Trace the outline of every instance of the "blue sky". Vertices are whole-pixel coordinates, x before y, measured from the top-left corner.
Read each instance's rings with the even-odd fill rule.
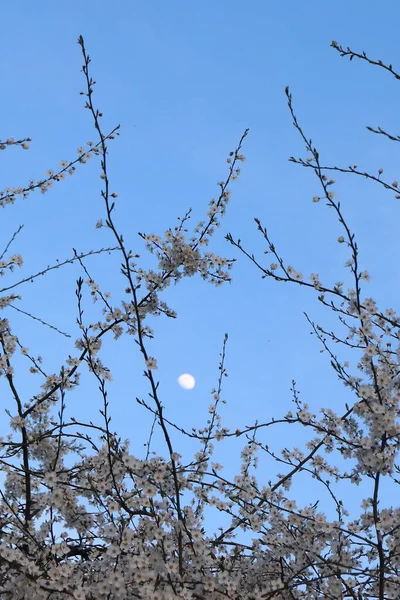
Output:
[[[2,138],[30,136],[33,140],[29,153],[15,148],[2,155],[2,187],[20,185],[75,156],[77,146],[95,138],[89,112],[84,110],[80,90],[84,89],[78,35],[83,34],[92,62],[96,103],[103,112],[105,130],[121,123],[121,136],[110,145],[110,185],[119,194],[116,221],[133,252],[145,252],[137,231],[161,234],[192,206],[195,225],[218,190],[215,184],[226,175],[226,158],[247,126],[251,129],[243,150],[247,157],[239,182],[232,185],[233,196],[222,227],[210,250],[237,259],[231,285],[216,289],[195,277],[168,291],[165,298],[178,312],[178,321],[160,319],[153,323],[156,334],[150,348],[159,363],[160,392],[169,416],[185,426],[198,426],[207,418],[224,332],[228,332],[225,425],[232,427],[280,416],[290,408],[292,378],[311,407],[330,406],[339,411],[348,397],[337,380],[303,316],[303,311],[329,328],[334,322],[309,291],[261,280],[254,268],[223,240],[227,232],[241,238],[246,247],[262,256],[264,246],[252,219],[259,216],[286,260],[303,273],[319,272],[323,283],[346,279],[346,249],[335,242],[341,231],[330,210],[310,202],[319,189],[311,174],[288,162],[289,155],[304,156],[302,144],[292,125],[283,89],[289,84],[300,122],[319,150],[324,163],[345,165],[356,163],[370,171],[384,168],[389,180],[399,178],[395,146],[365,130],[365,125],[380,126],[396,134],[398,82],[378,70],[340,58],[330,45],[333,39],[400,67],[397,39],[400,10],[397,2],[291,2],[154,1],[80,2],[6,2],[1,8],[3,50],[0,58]],[[115,244],[109,233],[93,226],[104,215],[100,195],[99,165],[93,161],[43,197],[38,193],[9,207],[0,222],[1,238],[6,241],[21,222],[25,225],[12,250],[25,256],[24,276],[71,255],[73,247],[83,251]],[[400,288],[392,270],[398,247],[398,202],[389,194],[354,177],[339,179],[336,189],[347,218],[359,241],[362,267],[370,270],[372,281],[369,294],[390,307]],[[105,361],[115,372],[110,397],[114,428],[132,439],[132,450],[141,454],[150,421],[136,404],[135,397],[147,394],[140,355],[129,337],[105,350]],[[68,267],[22,288],[20,307],[77,336],[75,286],[80,268]],[[49,371],[57,371],[74,344],[20,316],[14,325],[24,344],[45,358]],[[116,301],[124,283],[119,274],[117,256],[87,260],[88,268]],[[84,378],[83,392],[75,391],[67,401],[71,413],[91,418],[99,407],[99,396]],[[272,446],[300,443],[304,434],[283,430],[279,435],[268,434]],[[180,389],[175,380],[184,371],[196,376],[197,387],[191,392]],[[229,470],[238,465],[227,445],[220,448],[217,455]],[[22,389],[37,391],[37,381],[21,376]]]

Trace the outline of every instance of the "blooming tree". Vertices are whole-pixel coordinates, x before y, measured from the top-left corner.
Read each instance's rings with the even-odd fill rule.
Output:
[[[153,270],[145,269],[116,226],[114,216],[116,197],[107,170],[108,147],[118,134],[118,127],[106,133],[93,97],[95,83],[83,39],[79,37],[85,84],[83,95],[96,132],[96,140],[79,149],[76,160],[61,162],[59,171],[47,171],[47,178],[19,188],[5,188],[0,195],[2,209],[37,190],[44,193],[93,157],[100,162],[104,216],[96,225],[109,229],[114,245],[73,257],[9,284],[8,275],[24,264],[20,254],[9,254],[20,230],[12,236],[0,258],[3,287],[1,291],[0,370],[14,407],[10,414],[10,427],[0,439],[0,597],[5,599],[148,600],[176,598],[222,600],[376,598],[380,600],[400,597],[400,509],[386,502],[381,488],[389,481],[398,495],[400,468],[396,462],[400,440],[399,320],[393,309],[382,309],[362,292],[362,283],[370,277],[359,265],[358,245],[334,192],[333,171],[361,176],[399,196],[398,183],[383,180],[381,170],[374,176],[355,167],[328,167],[298,122],[289,89],[285,90],[294,125],[306,146],[307,158],[290,159],[315,174],[319,188],[313,202],[325,202],[338,219],[343,231],[337,241],[348,248],[351,285],[331,284],[315,273],[308,279],[284,261],[261,220],[255,222],[265,242],[268,265],[229,234],[226,240],[255,265],[263,277],[312,289],[321,303],[340,319],[337,333],[308,320],[339,379],[351,390],[353,399],[340,414],[324,406],[315,415],[301,399],[293,383],[293,410],[270,421],[230,430],[223,426],[219,412],[224,377],[227,336],[222,349],[218,377],[206,425],[189,431],[169,419],[158,390],[156,358],[148,354],[148,340],[154,335],[150,323],[154,316],[174,317],[175,313],[162,298],[168,286],[194,274],[217,286],[230,281],[232,261],[206,250],[226,210],[232,182],[239,176],[246,130],[227,159],[227,173],[203,220],[189,233],[189,212],[162,236],[141,234],[157,265]],[[33,356],[13,330],[12,311],[17,305],[19,285],[70,263],[79,263],[83,275],[76,284],[77,319],[80,335],[57,373],[48,373],[41,358]],[[165,443],[166,453],[139,458],[130,452],[129,444],[111,430],[108,391],[111,373],[102,360],[102,346],[129,334],[142,355],[151,400],[139,404],[151,413]],[[116,305],[89,274],[85,258],[105,252],[118,253],[125,285],[125,298]],[[102,401],[101,422],[81,422],[65,415],[69,391],[79,389],[80,375],[86,368],[95,380]],[[328,493],[334,508],[332,515],[323,513],[317,503],[300,505],[291,487],[298,477],[311,477]],[[223,467],[212,459],[216,440],[228,444],[231,437],[244,439],[240,471],[232,480],[223,475]],[[272,451],[262,438],[266,429],[297,426],[310,433],[305,447]],[[38,379],[38,392],[25,398],[15,368],[20,353]],[[358,511],[348,510],[336,491],[343,482],[363,491],[364,498]],[[194,440],[198,448],[194,456],[182,457],[175,450],[171,434],[173,430]],[[341,56],[367,61],[400,78],[393,68],[333,42],[332,46]],[[261,453],[273,460],[281,472],[264,482],[255,470]],[[87,321],[83,306],[87,294],[103,307],[102,320]],[[230,524],[211,532],[206,517],[210,508],[224,514]],[[17,146],[28,149],[30,138],[0,142],[1,150]],[[355,357],[354,364],[333,352],[333,344]],[[398,142],[400,138],[381,129],[371,130]]]

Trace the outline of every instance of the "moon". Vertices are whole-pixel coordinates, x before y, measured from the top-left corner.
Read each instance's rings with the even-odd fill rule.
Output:
[[[184,373],[186,374],[181,374],[178,378],[178,382],[181,387],[187,390],[192,390],[195,386],[195,378],[190,374]]]

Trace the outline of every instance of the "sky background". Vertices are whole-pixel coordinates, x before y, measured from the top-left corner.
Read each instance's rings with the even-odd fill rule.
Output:
[[[291,408],[291,380],[295,379],[302,398],[314,408],[329,406],[340,413],[349,396],[331,369],[302,312],[330,329],[336,322],[310,291],[261,279],[255,268],[223,239],[228,231],[269,264],[252,218],[259,217],[286,261],[304,274],[319,273],[323,283],[348,281],[346,248],[335,241],[342,232],[331,210],[310,200],[320,191],[313,173],[287,161],[291,155],[306,157],[302,142],[292,125],[283,88],[289,84],[300,123],[319,150],[323,164],[354,165],[375,173],[383,167],[388,180],[400,179],[397,146],[367,131],[365,125],[380,126],[397,135],[399,83],[384,72],[360,62],[343,59],[329,46],[333,40],[400,67],[398,41],[399,2],[288,2],[207,0],[202,2],[179,1],[49,2],[16,1],[2,4],[1,99],[1,138],[30,136],[33,140],[29,153],[13,147],[2,154],[1,187],[22,185],[76,156],[76,147],[96,138],[89,112],[84,110],[82,60],[76,40],[82,34],[92,60],[91,71],[96,82],[95,102],[102,112],[105,131],[121,123],[121,136],[110,144],[109,173],[112,189],[119,194],[115,219],[130,249],[143,254],[144,265],[152,265],[136,232],[161,234],[191,207],[194,225],[201,220],[227,171],[226,158],[247,126],[251,129],[243,147],[247,159],[238,182],[231,185],[233,196],[223,223],[209,250],[236,259],[232,284],[216,289],[195,276],[166,291],[164,299],[178,312],[178,320],[156,319],[149,353],[158,358],[161,397],[168,417],[187,428],[205,423],[212,389],[217,383],[219,357],[225,332],[229,333],[226,365],[229,375],[224,384],[223,422],[230,428],[281,416]],[[115,245],[109,230],[95,230],[95,222],[103,216],[99,162],[93,160],[45,195],[36,193],[1,212],[0,231],[4,246],[20,223],[25,226],[11,250],[23,254],[26,263],[7,283],[71,256],[73,247],[80,252]],[[394,306],[400,287],[394,268],[398,255],[399,203],[391,194],[356,177],[337,178],[336,191],[349,224],[358,237],[361,267],[369,269],[372,279],[368,293],[387,307]],[[57,373],[77,337],[75,283],[82,273],[76,265],[21,286],[19,307],[72,334],[68,340],[9,310],[16,332],[31,351],[44,357],[46,368]],[[148,394],[141,355],[129,336],[116,343],[107,342],[103,357],[115,376],[109,392],[113,428],[132,441],[132,452],[143,456],[151,420],[134,399]],[[125,286],[117,255],[88,259],[85,264],[104,289],[111,291],[116,305]],[[82,387],[66,398],[70,415],[100,420],[101,400],[93,381],[84,376]],[[304,432],[290,428],[263,437],[275,449],[304,443]],[[242,441],[219,445],[217,456],[230,474],[236,470]],[[41,381],[21,370],[19,384],[27,398],[37,391]],[[196,389],[187,392],[177,386],[177,376],[187,371],[196,377]],[[3,386],[1,404],[13,411],[8,394]],[[297,492],[304,501],[315,492],[312,486]],[[178,449],[189,452],[193,447],[180,439]],[[162,441],[156,437],[153,449],[164,452]],[[87,319],[98,310],[87,302]],[[259,479],[267,481],[271,474],[266,466]]]

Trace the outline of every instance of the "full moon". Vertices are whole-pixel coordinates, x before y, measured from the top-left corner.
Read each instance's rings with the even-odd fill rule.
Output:
[[[183,374],[178,377],[178,382],[181,387],[187,390],[193,389],[195,386],[195,379],[192,375],[188,374]]]

